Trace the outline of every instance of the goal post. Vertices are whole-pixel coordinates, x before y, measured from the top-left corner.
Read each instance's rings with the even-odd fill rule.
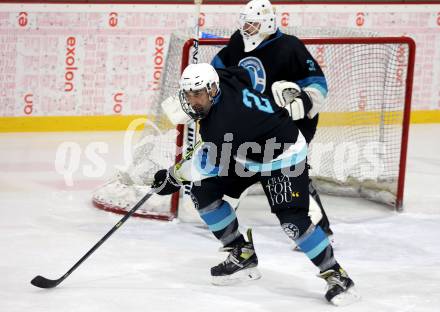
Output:
[[[395,194],[395,202],[390,204],[397,210],[402,210],[403,201],[408,140],[410,117],[414,70],[416,45],[413,39],[409,37],[348,37],[346,38],[304,38],[302,40],[309,50],[313,47],[321,47],[322,52],[324,46],[375,46],[379,45],[386,46],[395,46],[397,54],[394,55],[397,68],[396,77],[400,83],[404,84],[404,95],[401,100],[401,107],[402,111],[401,122],[400,151],[398,159],[398,171],[397,184]],[[229,39],[222,38],[214,39],[203,39],[199,41],[199,46],[222,46],[227,45]],[[184,45],[182,53],[182,69],[188,65],[189,54],[193,44],[193,40],[187,40]],[[315,54],[314,57],[319,61],[324,57]],[[406,67],[406,73],[404,73],[403,67]],[[331,63],[325,67],[332,67]],[[385,110],[384,112],[391,112],[391,110]],[[393,124],[398,120],[392,120]],[[406,47],[402,51],[402,46]],[[323,68],[324,73],[327,71]],[[330,94],[333,91],[329,90]]]
[[[364,38],[355,33],[338,36],[339,31],[327,30],[328,37],[308,37],[301,35],[302,40],[321,67],[326,77],[329,91],[323,110],[320,114],[317,132],[311,144],[309,154],[310,174],[319,192],[337,195],[362,197],[383,203],[398,210],[402,210],[404,186],[415,55],[415,42],[409,37],[376,37],[367,33]],[[152,150],[139,146],[138,158],[148,160],[146,166],[133,165],[128,171],[135,183],[127,185],[118,177],[96,190],[93,195],[93,203],[99,208],[116,212],[125,213],[140,195],[148,191],[151,178],[143,179],[135,179],[148,169],[149,175],[178,161],[185,147],[183,132],[185,127],[181,124],[176,129],[166,122],[158,128],[165,129],[159,137],[150,129],[144,130],[143,139],[148,145],[147,137],[157,143]],[[156,119],[161,121],[165,118],[160,109],[160,102],[177,91],[180,74],[190,62],[194,39],[189,39],[191,34],[172,36],[162,79],[160,95],[157,102]],[[179,215],[179,192],[170,197],[160,198],[156,196],[149,201],[149,205],[137,211],[137,216],[166,220],[171,220]],[[199,39],[198,44],[198,61],[210,63],[215,54],[227,43],[229,39]],[[319,35],[326,32],[313,29],[311,33]]]

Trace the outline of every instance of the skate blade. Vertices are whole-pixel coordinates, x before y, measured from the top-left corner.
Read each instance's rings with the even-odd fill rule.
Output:
[[[260,279],[262,275],[256,267],[252,268],[241,270],[233,274],[226,276],[212,276],[211,282],[213,285],[220,286],[224,286],[236,284],[238,283],[247,281]]]
[[[346,306],[351,304],[361,299],[361,297],[357,291],[354,286],[353,286],[346,291],[332,298],[331,303],[336,306]]]

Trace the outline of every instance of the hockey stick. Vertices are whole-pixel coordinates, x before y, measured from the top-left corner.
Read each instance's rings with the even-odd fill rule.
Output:
[[[194,0],[195,8],[195,22],[194,37],[193,50],[191,60],[191,64],[198,64],[199,40],[199,22],[200,12],[202,0]],[[193,148],[195,144],[196,140],[196,126],[195,122],[192,122],[187,125],[186,143],[187,147],[187,151]],[[184,197],[185,195],[189,196],[192,185],[193,184],[189,184],[184,187]]]
[[[202,1],[203,0],[194,0],[194,4],[196,5],[195,20],[194,40],[193,50],[191,62],[193,64],[197,64],[198,62],[199,42],[199,20]]]
[[[120,227],[121,227],[123,223],[155,193],[155,189],[151,189],[130,211],[106,234],[77,262],[61,277],[55,280],[48,279],[44,277],[39,275],[32,279],[31,284],[37,287],[44,288],[53,288],[60,284],[64,280],[75,270],[79,267],[79,265],[83,262],[95,251]]]

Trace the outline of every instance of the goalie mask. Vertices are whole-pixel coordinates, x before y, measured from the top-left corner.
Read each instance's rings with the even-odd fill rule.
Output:
[[[182,108],[185,113],[195,120],[199,120],[207,116],[214,102],[215,98],[219,93],[219,77],[214,68],[210,64],[204,63],[198,64],[191,64],[186,67],[181,76],[179,84],[180,86],[179,93],[179,97]]]
[[[257,48],[260,43],[270,35],[275,33],[277,28],[276,25],[276,20],[275,11],[271,3],[267,0],[251,0],[240,13],[240,32],[243,38],[245,52],[249,52]]]

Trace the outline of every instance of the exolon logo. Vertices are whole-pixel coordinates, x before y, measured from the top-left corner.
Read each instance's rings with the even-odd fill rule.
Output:
[[[31,115],[33,111],[33,94],[31,93],[29,93],[24,96],[25,107],[24,105],[24,113],[27,115]]]
[[[67,47],[66,45],[65,70],[65,76],[64,74],[65,82],[65,90],[66,92],[70,92],[74,90],[74,81],[75,73],[78,69],[75,65],[75,56],[76,42],[76,38],[74,37],[68,37],[66,41]]]
[[[163,69],[164,61],[164,56],[165,40],[163,36],[158,36],[155,40],[155,51],[153,57],[153,61],[154,65],[153,70],[153,79],[151,83],[149,84],[150,86],[149,90],[159,90],[160,88],[160,81]]]
[[[123,108],[123,102],[122,98],[124,95],[125,94],[121,92],[117,92],[119,93],[114,94],[113,99],[114,103],[113,107],[113,111],[116,113],[121,113]]]

